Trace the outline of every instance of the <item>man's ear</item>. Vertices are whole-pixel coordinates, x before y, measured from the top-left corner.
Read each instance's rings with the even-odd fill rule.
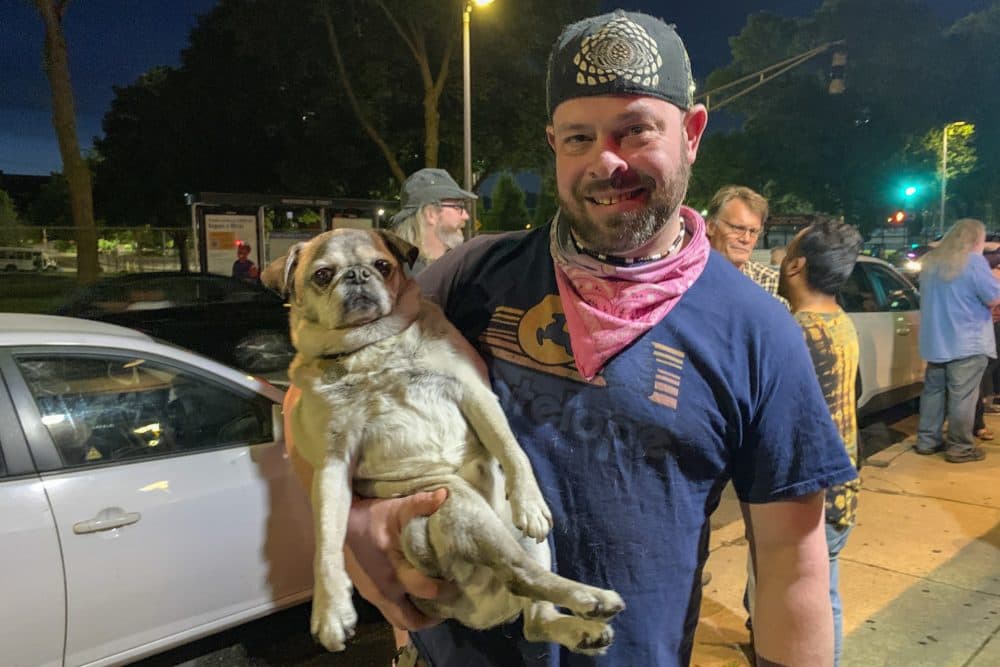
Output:
[[[701,139],[703,137],[708,121],[708,113],[706,107],[701,104],[695,104],[688,111],[684,112],[683,121],[686,153],[688,154],[689,163],[693,164],[696,158]]]
[[[785,270],[786,274],[791,275],[797,275],[805,270],[807,263],[806,258],[801,256],[790,259],[786,258],[784,262]]]
[[[378,230],[379,235],[385,244],[401,264],[405,264],[411,269],[419,256],[419,249],[397,235],[385,230]]]
[[[278,292],[281,296],[287,299],[294,295],[294,274],[302,249],[306,246],[304,242],[294,244],[289,249],[288,254],[273,261],[260,273],[260,280],[263,285]]]
[[[554,128],[551,124],[546,127],[546,137],[551,150],[555,153],[555,139]]]

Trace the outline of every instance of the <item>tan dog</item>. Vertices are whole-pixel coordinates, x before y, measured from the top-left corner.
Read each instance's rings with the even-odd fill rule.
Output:
[[[287,294],[291,303],[291,337],[297,351],[288,375],[303,393],[290,418],[295,445],[314,470],[312,490],[316,543],[312,633],[328,650],[342,650],[356,625],[350,582],[344,567],[343,548],[353,490],[361,496],[387,498],[447,487],[448,498],[432,516],[414,519],[404,528],[401,540],[406,558],[425,575],[454,581],[459,592],[448,599],[412,600],[427,615],[453,618],[473,628],[486,629],[525,614],[524,634],[531,641],[555,641],[577,652],[603,654],[614,634],[606,621],[625,608],[617,593],[580,584],[551,573],[547,536],[553,522],[528,460],[513,436],[496,398],[484,380],[481,359],[435,304],[421,299],[417,284],[405,274],[403,265],[416,259],[416,248],[386,232],[344,229],[327,232],[295,247],[265,270],[262,280]]]

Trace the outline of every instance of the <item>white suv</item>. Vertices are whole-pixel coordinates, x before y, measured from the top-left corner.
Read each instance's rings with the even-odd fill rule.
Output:
[[[860,349],[858,399],[858,415],[864,417],[919,396],[922,388],[925,364],[919,353],[920,305],[918,291],[899,271],[885,261],[861,255],[850,278],[839,295],[840,303],[853,320],[858,336]]]

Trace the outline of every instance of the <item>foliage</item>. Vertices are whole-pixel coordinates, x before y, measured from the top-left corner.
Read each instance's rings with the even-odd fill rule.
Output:
[[[67,227],[73,225],[68,181],[62,174],[52,174],[48,182],[41,187],[37,196],[30,205],[26,216],[29,223],[38,226],[44,226]]]
[[[358,198],[391,198],[399,195],[399,178],[434,161],[457,176],[462,170],[461,2],[432,0],[221,0],[215,9],[199,19],[179,67],[152,69],[130,86],[115,89],[115,99],[103,122],[105,137],[97,142],[96,190],[99,209],[109,224],[184,225],[188,214],[183,202],[184,192],[254,192]],[[547,52],[561,25],[595,9],[594,0],[561,0],[539,4],[526,0],[503,0],[475,13],[471,21],[474,171],[482,178],[500,169],[530,167],[545,160],[543,83]],[[389,150],[383,152],[358,120],[362,117]],[[444,73],[439,96],[431,100],[426,91]],[[331,26],[344,66],[340,71],[330,35]],[[344,85],[349,83],[360,117],[353,107]],[[437,137],[431,133],[437,116]]]
[[[507,231],[522,230],[528,227],[531,221],[525,203],[525,193],[519,186],[510,172],[504,172],[499,178],[492,192],[491,207],[484,216],[483,231]]]
[[[792,19],[765,14],[752,15],[741,33],[731,40],[733,63],[709,75],[706,88],[712,88],[819,45],[847,38],[847,91],[840,95],[828,95],[829,52],[789,71],[732,103],[731,108],[743,116],[742,131],[721,138],[709,137],[703,142],[691,189],[698,197],[727,182],[741,182],[759,189],[771,182],[771,195],[779,200],[789,193],[825,213],[839,215],[867,230],[884,221],[886,210],[899,204],[894,198],[901,148],[914,138],[944,124],[944,118],[958,106],[957,90],[949,83],[955,72],[954,58],[950,55],[943,30],[925,5],[914,0],[826,0],[811,17]]]

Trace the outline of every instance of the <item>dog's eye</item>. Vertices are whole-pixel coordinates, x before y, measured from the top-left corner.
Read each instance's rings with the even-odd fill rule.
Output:
[[[391,263],[383,259],[378,259],[373,264],[375,269],[384,277],[388,277],[391,273],[393,268]]]
[[[329,268],[319,268],[313,274],[312,279],[315,284],[321,287],[324,287],[332,282],[334,275],[334,271]]]

